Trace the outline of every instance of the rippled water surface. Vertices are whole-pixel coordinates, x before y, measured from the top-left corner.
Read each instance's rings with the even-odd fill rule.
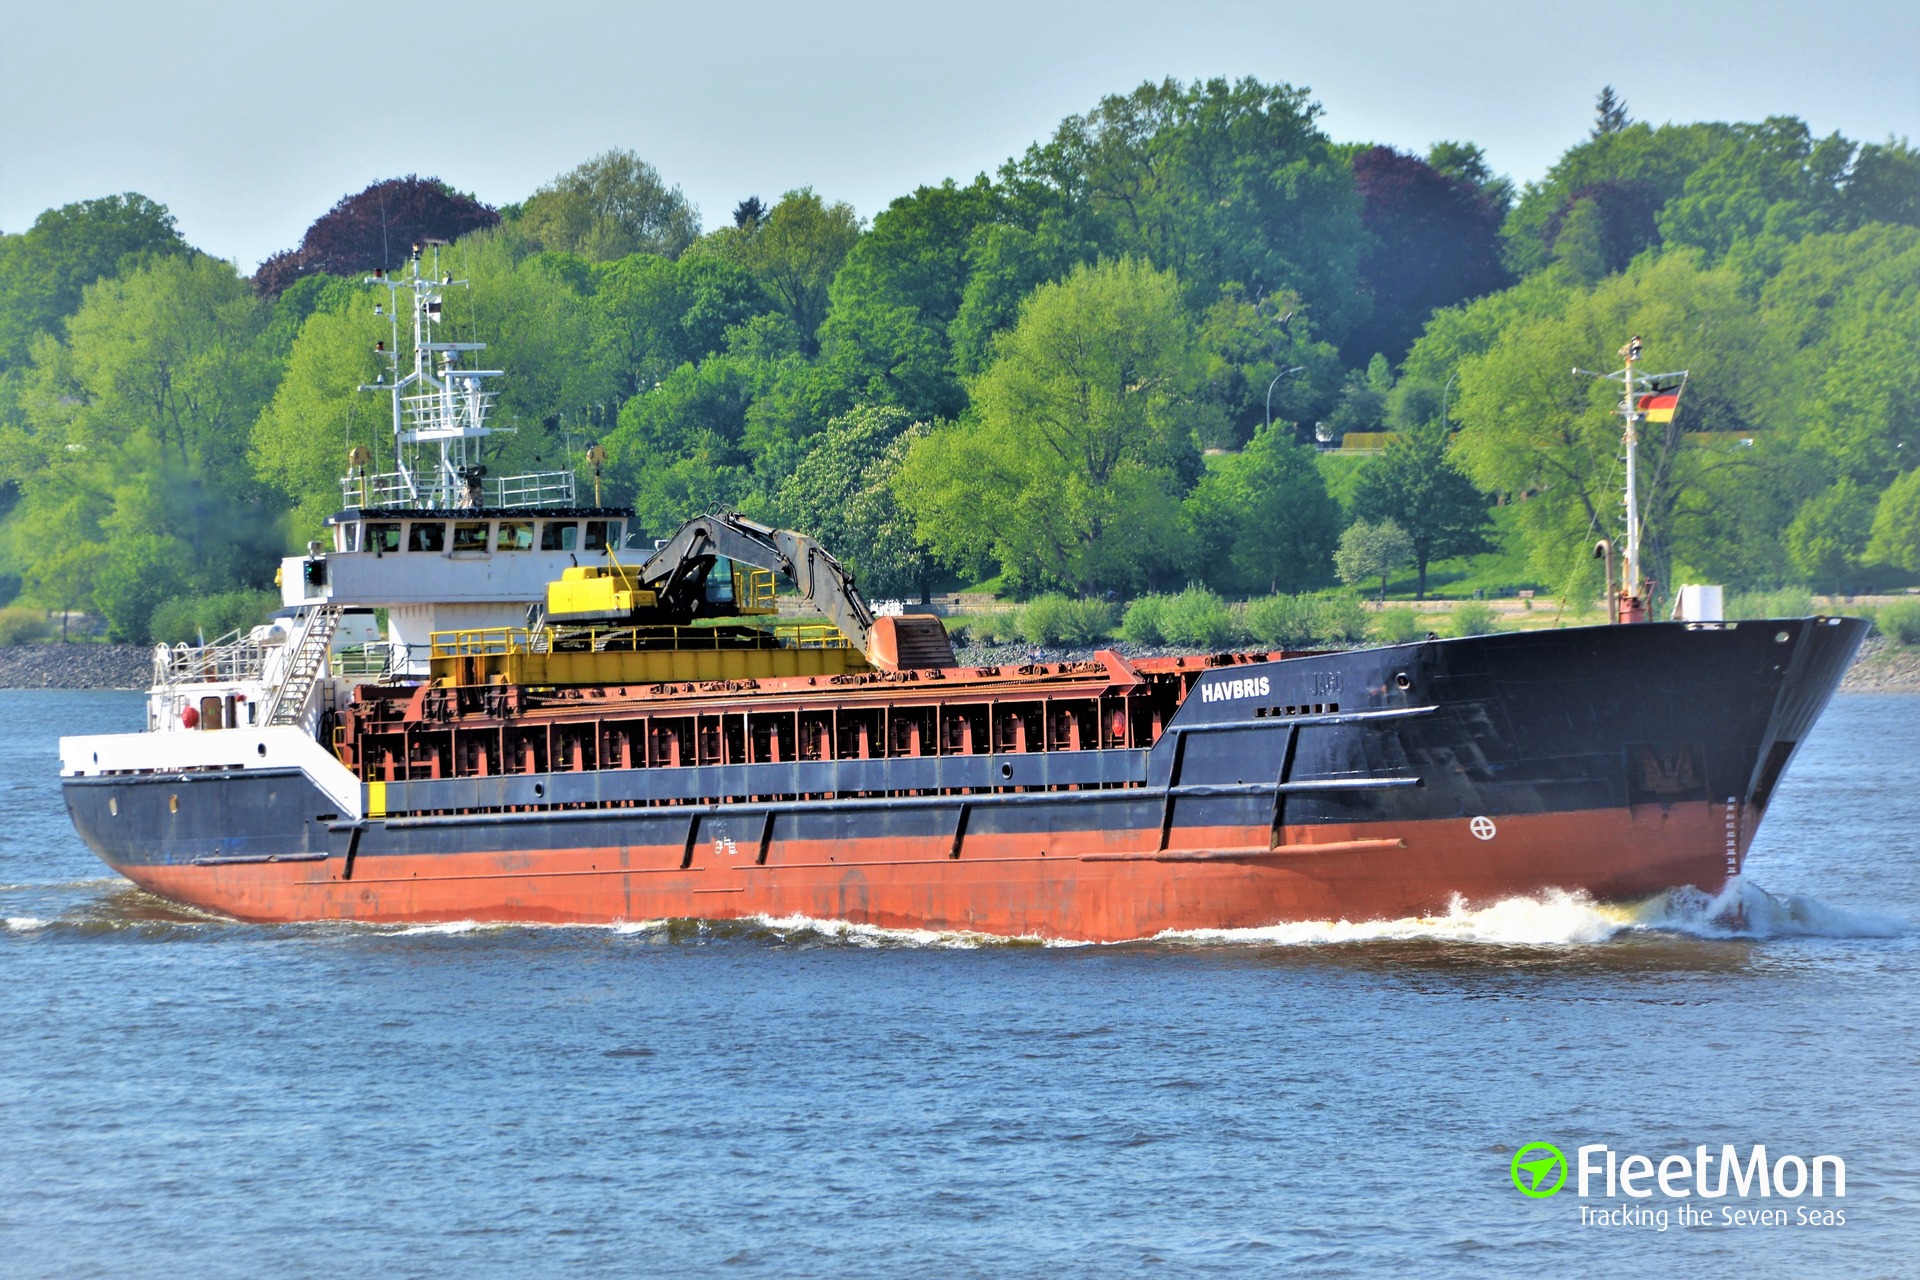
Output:
[[[138,694],[0,692],[0,1273],[19,1275],[573,1274],[787,1276],[1576,1275],[1914,1276],[1920,1266],[1920,698],[1841,697],[1790,772],[1749,864],[1751,883],[1715,902],[1683,892],[1625,909],[1551,896],[1423,921],[1289,926],[1113,947],[1047,947],[801,921],[641,923],[617,928],[243,926],[170,907],[109,876],[70,831],[57,789],[56,734],[135,728]],[[1844,1227],[1585,1227],[1572,1192],[1534,1202],[1508,1180],[1514,1148],[1535,1140],[1662,1155],[1725,1142],[1846,1158]]]

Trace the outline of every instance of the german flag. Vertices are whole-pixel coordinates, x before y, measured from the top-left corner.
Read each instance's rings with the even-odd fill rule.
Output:
[[[1639,397],[1636,403],[1636,409],[1649,423],[1670,423],[1673,419],[1679,397],[1678,391],[1649,394]]]

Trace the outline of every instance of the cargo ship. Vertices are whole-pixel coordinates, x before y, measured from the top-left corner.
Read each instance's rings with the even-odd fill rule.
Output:
[[[1737,874],[1790,760],[1837,686],[1866,630],[1858,618],[1639,621],[1328,652],[1260,652],[960,666],[938,616],[878,616],[832,553],[805,535],[723,513],[693,519],[657,545],[632,535],[630,511],[574,501],[572,473],[490,480],[473,451],[486,428],[484,376],[460,363],[475,346],[435,342],[439,287],[416,261],[410,279],[382,282],[413,305],[414,370],[391,380],[397,472],[372,476],[356,451],[328,543],[282,562],[283,616],[244,635],[157,651],[146,732],[62,739],[63,794],[78,832],[111,868],[156,895],[246,920],[609,922],[799,916],[903,928],[1105,942],[1312,919],[1396,919],[1557,889],[1626,901],[1685,884],[1715,891]],[[1645,617],[1636,546],[1629,547],[1620,616]],[[1631,358],[1625,412],[1636,421]]]

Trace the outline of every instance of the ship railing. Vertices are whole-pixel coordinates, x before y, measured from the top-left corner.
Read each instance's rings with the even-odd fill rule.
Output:
[[[830,624],[803,624],[799,625],[776,626],[773,630],[783,647],[806,649],[847,649],[852,647],[851,642],[838,628]]]
[[[245,632],[236,629],[204,645],[177,644],[173,646],[160,645],[155,649],[153,683],[157,687],[185,684],[254,681],[262,679],[270,649],[250,641]]]
[[[396,673],[404,663],[406,646],[387,641],[378,641],[361,645],[344,648],[331,655],[330,663],[332,674],[337,677],[382,680]]]
[[[340,481],[344,507],[352,509],[408,508],[427,510],[455,510],[472,505],[465,487],[445,484],[439,476],[391,472],[348,475]],[[577,492],[576,476],[570,471],[552,471],[506,476],[484,480],[479,496],[480,504],[492,508],[514,508],[575,505]]]
[[[566,627],[564,639],[597,652],[624,652],[646,647],[688,651],[733,650],[741,647],[738,639],[707,626],[645,626],[641,627]],[[510,627],[431,632],[429,656],[434,659],[544,653],[551,651],[552,632]],[[811,649],[851,649],[849,639],[832,624],[800,624],[771,628],[777,647]]]
[[[406,430],[444,435],[480,429],[498,393],[468,386],[401,397]]]
[[[656,626],[569,629],[565,637],[572,642],[587,641],[594,652],[627,651],[643,648],[701,651],[737,650],[742,647],[739,638],[710,627],[654,625]],[[777,647],[823,649],[850,648],[850,643],[837,628],[829,624],[809,624],[772,628]]]
[[[488,505],[500,507],[553,506],[572,506],[576,499],[576,479],[572,471],[550,471],[507,476],[485,482]]]
[[[534,633],[524,628],[502,627],[481,629],[431,632],[429,638],[429,656],[433,659],[521,654],[534,652]]]
[[[349,508],[379,508],[412,506],[425,493],[416,490],[415,484],[406,473],[352,474],[342,479],[341,484],[344,505]]]

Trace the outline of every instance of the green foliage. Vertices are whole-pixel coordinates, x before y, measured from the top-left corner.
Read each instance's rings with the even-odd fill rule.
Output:
[[[1865,558],[1870,563],[1890,565],[1912,572],[1920,572],[1920,468],[1898,477],[1882,494],[1876,507]]]
[[[1126,258],[1075,272],[1064,282],[1040,287],[1023,305],[1018,325],[996,344],[993,365],[969,385],[976,409],[972,417],[914,442],[897,482],[924,539],[939,557],[957,566],[995,560],[1021,585],[1061,585],[1081,594],[1128,590],[1173,558],[1178,496],[1198,462],[1184,414],[1202,366],[1173,276]]]
[[[60,321],[79,309],[85,288],[120,272],[148,256],[176,256],[191,252],[176,230],[175,220],[165,207],[135,192],[74,203],[41,213],[26,233],[0,236],[0,372],[24,363],[35,338],[55,331]]]
[[[230,632],[263,623],[280,605],[279,594],[268,591],[237,590],[208,595],[190,594],[165,600],[153,609],[147,628],[150,638],[157,643],[170,643],[211,641]]]
[[[1220,80],[1152,83],[1096,103],[989,177],[925,186],[893,202],[864,234],[854,210],[800,189],[703,237],[685,196],[629,151],[597,156],[441,252],[453,335],[487,342],[486,366],[504,368],[488,464],[496,473],[568,467],[590,440],[606,445],[605,501],[632,501],[654,531],[723,505],[819,532],[875,595],[928,590],[938,561],[1013,588],[1099,598],[1190,582],[1229,597],[1300,593],[1328,581],[1342,520],[1402,528],[1423,595],[1433,566],[1450,585],[1545,584],[1577,601],[1599,594],[1594,538],[1620,539],[1620,445],[1613,384],[1576,379],[1635,333],[1646,334],[1648,367],[1692,373],[1675,424],[1644,426],[1639,457],[1649,576],[1748,587],[1807,580],[1831,589],[1920,569],[1920,156],[1903,141],[1861,146],[1785,117],[1747,124],[1638,125],[1615,98],[1598,126],[1512,204],[1500,236],[1519,283],[1459,306],[1431,307],[1499,286],[1487,229],[1513,195],[1472,143],[1437,143],[1426,158],[1329,141],[1304,90]],[[283,544],[304,542],[336,506],[347,448],[363,444],[392,466],[385,401],[357,393],[387,332],[363,286],[304,259],[264,302],[228,266],[188,250],[163,207],[129,195],[54,209],[0,244],[0,567],[46,609],[107,611],[118,635],[201,623],[182,602],[258,585]],[[1337,432],[1387,428],[1400,438],[1362,463],[1302,448],[1319,423]],[[1301,631],[1307,605],[1255,602],[1245,616],[1263,632]],[[1145,596],[1122,629],[1159,637],[1171,597]],[[128,550],[167,588],[158,596],[118,567]],[[1418,329],[1397,378],[1388,362]]]
[[[51,638],[52,628],[44,611],[28,606],[10,605],[0,609],[0,646],[8,647],[38,642]]]
[[[1120,626],[1121,637],[1134,644],[1152,646],[1166,643],[1165,617],[1168,595],[1153,594],[1140,597],[1130,602],[1125,610]]]
[[[927,433],[903,409],[863,406],[830,422],[777,492],[780,517],[795,528],[813,535],[855,571],[863,590],[871,597],[927,593],[935,572],[933,561],[894,492],[894,481],[914,441]]]
[[[1307,301],[1323,331],[1338,336],[1365,311],[1358,281],[1363,240],[1357,195],[1345,161],[1315,124],[1319,111],[1301,88],[1216,79],[1184,85],[1173,79],[1103,99],[1090,113],[1065,120],[1055,135],[1003,171],[1003,179],[1034,224],[1056,223],[1067,238],[1109,254],[1137,254],[1180,277],[1195,300],[1211,300],[1227,282],[1239,282],[1253,298],[1290,288]]]
[[[1017,626],[1020,637],[1031,643],[1048,645],[1089,644],[1110,634],[1114,625],[1114,608],[1105,601],[1074,598],[1059,594],[1046,594],[1034,598],[1019,611]]]
[[[1477,601],[1465,601],[1456,605],[1452,611],[1449,622],[1450,634],[1457,637],[1492,634],[1501,630],[1496,612],[1490,605]]]
[[[165,602],[184,593],[192,577],[193,549],[181,540],[150,534],[137,534],[118,540],[110,546],[95,581],[94,596],[108,623],[110,640],[146,644],[150,639],[153,614]]]
[[[1881,607],[1877,612],[1875,622],[1880,632],[1901,645],[1911,645],[1920,644],[1920,600],[1900,600]]]
[[[1355,588],[1377,577],[1381,580],[1380,597],[1384,600],[1388,580],[1393,571],[1408,564],[1414,556],[1414,543],[1392,518],[1376,521],[1356,520],[1341,536],[1338,550],[1334,554],[1335,567],[1342,581]]]
[[[1705,268],[1690,254],[1672,253],[1605,280],[1590,293],[1562,288],[1527,288],[1526,310],[1489,307],[1500,328],[1488,348],[1459,360],[1454,413],[1463,426],[1449,455],[1482,490],[1518,497],[1516,523],[1538,577],[1558,584],[1592,573],[1588,559],[1594,539],[1605,535],[1623,546],[1618,384],[1571,375],[1572,368],[1614,368],[1612,350],[1634,332],[1661,335],[1645,354],[1653,369],[1691,369],[1687,390],[1672,424],[1643,426],[1639,450],[1644,555],[1651,578],[1671,583],[1674,558],[1699,566],[1705,545],[1775,538],[1767,506],[1755,500],[1748,454],[1736,466],[1714,467],[1712,459],[1732,456],[1689,444],[1684,432],[1754,433],[1764,416],[1781,408],[1780,368],[1771,340],[1734,270]]]
[[[862,233],[860,221],[852,207],[841,201],[829,205],[809,187],[788,192],[763,220],[749,227],[726,227],[709,235],[697,249],[739,263],[758,281],[795,328],[801,351],[810,357],[819,351],[818,333],[827,315],[831,282]]]
[[[1725,611],[1727,619],[1740,620],[1806,617],[1814,612],[1812,597],[1807,591],[1796,589],[1781,589],[1772,591],[1734,593],[1725,601]]]
[[[1407,533],[1418,578],[1417,598],[1425,598],[1427,570],[1433,560],[1480,553],[1493,548],[1487,536],[1490,500],[1448,458],[1451,434],[1446,423],[1435,420],[1404,425],[1383,455],[1369,463],[1354,493],[1353,512],[1359,518],[1373,521],[1390,520]]]
[[[1201,480],[1184,503],[1183,516],[1191,537],[1189,567],[1194,577],[1219,590],[1238,594],[1279,590],[1295,591],[1325,583],[1339,512],[1316,465],[1314,450],[1294,443],[1290,432],[1278,426],[1260,430],[1244,452],[1225,458]]]
[[[513,227],[535,249],[575,254],[595,262],[613,261],[639,252],[676,258],[699,235],[699,214],[677,186],[669,188],[656,169],[629,150],[613,149],[591,159],[542,187],[519,208]]]
[[[1425,636],[1429,628],[1424,618],[1416,610],[1403,606],[1382,609],[1374,618],[1373,634],[1381,643],[1392,645],[1411,643]]]
[[[1270,650],[1297,649],[1348,644],[1363,639],[1367,631],[1367,614],[1357,597],[1344,593],[1327,594],[1277,594],[1249,601],[1240,617],[1243,628],[1250,637]]]
[[[1241,628],[1221,597],[1202,588],[1190,587],[1179,593],[1166,597],[1160,619],[1160,628],[1167,644],[1205,650],[1220,650],[1235,642],[1242,634]]]
[[[1795,568],[1812,584],[1843,591],[1859,569],[1875,513],[1870,497],[1851,481],[1843,479],[1825,492],[1807,500],[1785,532],[1786,549]]]

